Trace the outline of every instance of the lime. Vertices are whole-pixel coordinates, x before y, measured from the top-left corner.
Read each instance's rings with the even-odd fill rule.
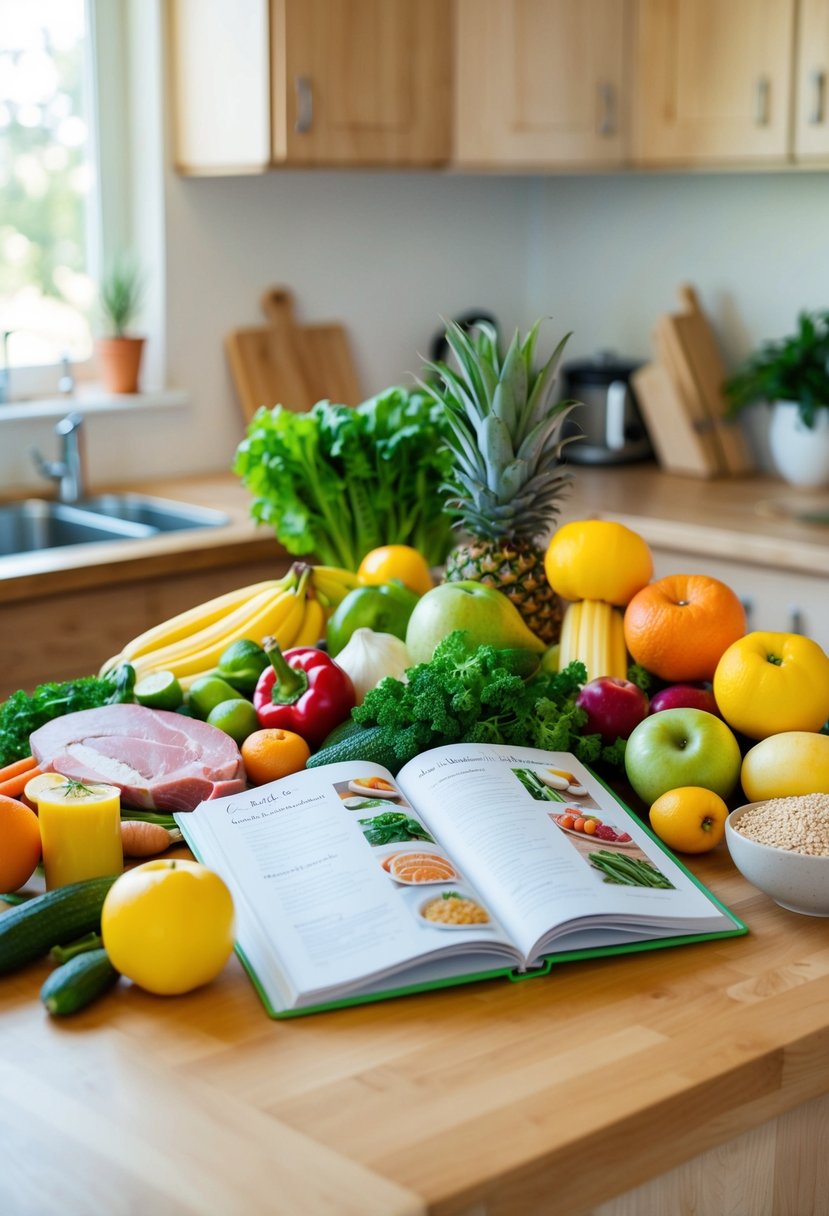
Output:
[[[256,686],[261,672],[270,666],[270,662],[263,648],[257,643],[249,639],[239,639],[230,645],[220,657],[217,673],[236,689],[246,693],[252,693]]]
[[[242,698],[235,697],[221,702],[212,709],[207,717],[208,724],[216,727],[231,737],[240,745],[260,726],[257,715],[252,703]]]
[[[224,701],[236,699],[243,699],[241,694],[226,681],[219,676],[210,674],[198,677],[191,685],[188,696],[188,705],[198,718],[206,719],[213,708]]]
[[[139,704],[147,707],[168,710],[175,710],[183,703],[184,697],[182,688],[176,676],[168,671],[157,671],[146,676],[137,681],[134,688],[134,695]]]

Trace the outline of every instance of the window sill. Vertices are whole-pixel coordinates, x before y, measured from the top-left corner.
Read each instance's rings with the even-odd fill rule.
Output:
[[[0,422],[18,422],[36,419],[59,419],[72,410],[77,410],[85,414],[116,414],[138,409],[145,411],[149,408],[181,408],[190,405],[190,396],[186,391],[178,389],[157,390],[135,394],[113,394],[96,385],[80,386],[71,395],[36,398],[0,404]]]

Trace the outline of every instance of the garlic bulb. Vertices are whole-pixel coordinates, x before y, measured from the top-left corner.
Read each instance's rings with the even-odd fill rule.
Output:
[[[412,662],[405,644],[402,640],[391,634],[374,631],[361,626],[353,632],[347,644],[336,656],[335,662],[347,672],[353,682],[358,706],[362,703],[367,692],[374,687],[387,675],[405,681],[405,672]]]

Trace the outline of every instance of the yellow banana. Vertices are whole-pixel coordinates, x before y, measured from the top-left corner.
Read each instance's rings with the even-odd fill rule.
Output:
[[[325,634],[325,612],[319,600],[309,597],[306,602],[304,617],[300,628],[291,646],[315,646]]]
[[[562,622],[559,665],[561,670],[574,660],[580,660],[586,667],[588,681],[603,676],[625,677],[627,672],[627,652],[624,639],[623,618],[620,610],[603,601],[585,600],[568,605]]]
[[[130,660],[137,671],[150,664],[153,670],[171,670],[170,664],[194,652],[201,651],[215,643],[223,649],[236,639],[247,636],[248,622],[256,619],[262,610],[284,600],[286,611],[291,590],[274,589],[261,592],[241,608],[206,628],[184,637],[170,645],[160,646]]]
[[[355,573],[340,568],[324,566],[314,566],[311,571],[311,583],[314,590],[327,607],[334,610],[349,592],[363,585]]]
[[[279,587],[286,580],[266,580],[219,596],[173,617],[145,631],[124,646],[120,656],[122,660],[130,660],[175,642],[224,619],[237,609],[243,608],[259,593]]]

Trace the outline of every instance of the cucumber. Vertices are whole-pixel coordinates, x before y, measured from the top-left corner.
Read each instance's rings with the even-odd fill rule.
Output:
[[[31,899],[0,914],[0,974],[11,972],[45,955],[54,946],[71,942],[92,931],[100,931],[101,911],[105,897],[118,876],[113,875],[86,880],[54,889]]]
[[[387,731],[383,728],[378,726],[360,727],[337,738],[331,743],[325,745],[312,755],[306,763],[306,769],[336,763],[355,760],[374,762],[384,766],[394,775],[404,763],[396,755],[386,739]]]
[[[53,1015],[68,1015],[84,1008],[115,985],[119,978],[119,973],[112,965],[104,948],[99,948],[78,955],[55,969],[41,987],[40,998],[48,1012]]]

